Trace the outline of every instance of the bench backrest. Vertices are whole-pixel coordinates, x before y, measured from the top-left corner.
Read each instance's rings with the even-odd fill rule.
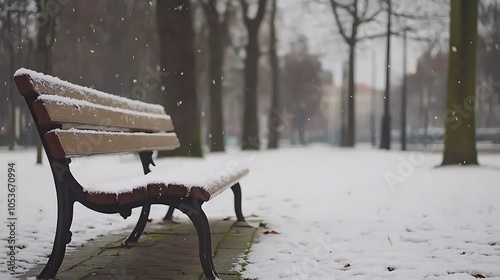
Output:
[[[14,78],[19,92],[26,100],[38,129],[44,131],[42,136],[50,157],[57,159],[100,154],[165,150],[172,150],[180,146],[179,141],[175,133],[171,132],[174,128],[170,117],[166,113],[162,106],[129,99],[81,86],[75,85],[57,78],[26,69],[20,69],[15,73]]]

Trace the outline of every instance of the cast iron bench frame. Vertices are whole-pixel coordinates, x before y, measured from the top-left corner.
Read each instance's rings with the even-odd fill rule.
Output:
[[[111,98],[114,108],[128,107],[127,99],[75,85],[30,70],[22,69],[15,74],[14,79],[19,92],[24,98],[33,118],[52,171],[57,195],[57,226],[52,251],[46,265],[37,278],[46,279],[54,278],[64,258],[66,246],[71,240],[72,234],[70,230],[73,218],[73,206],[76,201],[92,210],[106,214],[118,213],[125,219],[130,216],[133,208],[142,207],[137,224],[124,243],[128,245],[137,242],[147,223],[151,205],[156,204],[170,205],[165,219],[171,218],[174,209],[178,209],[188,216],[194,225],[198,235],[200,262],[207,279],[219,279],[213,263],[210,228],[207,217],[202,209],[202,205],[216,195],[231,187],[235,197],[234,206],[238,222],[245,222],[241,209],[241,188],[238,180],[246,174],[247,170],[232,181],[208,191],[201,186],[187,188],[183,185],[168,185],[150,184],[141,188],[135,188],[132,192],[116,194],[90,193],[86,191],[73,175],[70,169],[71,158],[75,156],[85,156],[98,154],[139,152],[144,174],[150,173],[150,164],[154,165],[152,151],[176,149],[179,145],[176,134],[163,135],[159,136],[166,144],[151,140],[150,146],[137,148],[138,144],[131,140],[119,140],[126,144],[120,151],[105,150],[90,151],[65,147],[63,142],[71,141],[78,146],[77,139],[64,139],[64,126],[68,126],[101,129],[105,126],[108,131],[118,128],[133,133],[142,132],[137,138],[145,141],[159,135],[152,132],[173,131],[173,126],[164,111],[159,113],[158,120],[149,121],[139,118],[132,122],[126,118],[106,117],[104,123],[101,114],[100,119],[86,121],[80,116],[58,114],[57,110],[70,112],[71,108],[64,108],[56,100],[43,100],[41,96],[58,96],[76,98],[85,101],[90,95],[91,103],[102,97]],[[131,100],[138,106],[147,112],[149,103]],[[76,86],[77,90],[65,85]],[[114,118],[120,121],[113,123]]]

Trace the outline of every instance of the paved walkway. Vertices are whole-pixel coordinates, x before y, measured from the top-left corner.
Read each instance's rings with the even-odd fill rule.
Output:
[[[67,252],[66,256],[56,279],[83,279],[87,280],[94,279],[136,280],[145,279],[165,279],[192,280],[205,279],[199,262],[197,237],[195,229],[189,221],[184,221],[179,224],[157,224],[151,223],[147,225],[145,232],[137,244],[129,248],[121,247],[121,243],[126,237],[128,232],[110,235],[91,241],[83,246]],[[247,225],[239,225],[233,221],[225,220],[211,221],[212,247],[215,256],[214,261],[217,270],[223,280],[232,279],[241,279],[240,273],[246,264],[245,257],[250,247],[258,233],[259,221],[249,221]],[[36,276],[44,266],[38,265],[23,277]]]

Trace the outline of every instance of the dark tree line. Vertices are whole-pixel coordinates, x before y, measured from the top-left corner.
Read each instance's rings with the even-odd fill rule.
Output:
[[[488,95],[497,96],[499,102],[493,105],[500,106],[500,79],[497,74],[500,73],[500,4],[497,0],[490,3],[480,2],[479,11],[479,25],[478,30],[479,32],[477,45],[478,51],[478,76],[481,77],[481,85]],[[488,120],[489,124],[493,120],[493,116],[489,116]]]
[[[57,10],[51,15],[48,10],[49,9],[47,0],[37,0],[36,3],[37,9],[38,27],[36,39],[36,50],[34,55],[35,59],[35,70],[51,75],[53,70],[53,58],[52,49],[55,42],[56,32]],[[40,139],[37,143],[37,149],[36,164],[42,164],[42,145]]]
[[[214,0],[155,2],[150,3],[138,1],[97,2],[92,5],[78,1],[61,1],[33,0],[34,6],[27,0],[24,5],[12,0],[0,0],[0,23],[2,27],[2,44],[0,52],[0,64],[5,70],[2,76],[9,90],[5,100],[16,100],[8,103],[12,107],[1,110],[0,121],[8,132],[0,135],[9,135],[11,150],[19,139],[14,139],[14,122],[16,110],[24,108],[10,82],[10,77],[16,68],[27,67],[77,83],[124,96],[164,104],[168,113],[172,115],[183,146],[174,155],[202,156],[202,144],[200,126],[200,111],[202,107],[198,99],[204,99],[205,85],[210,107],[208,113],[210,120],[210,147],[212,151],[224,151],[223,83],[226,48],[231,44],[230,23],[238,19],[237,13],[243,15],[239,18],[247,29],[244,80],[245,111],[242,145],[244,149],[259,147],[259,133],[257,97],[259,58],[261,54],[260,35],[259,31],[268,7],[266,0],[257,3],[257,12],[254,18],[249,14],[253,2],[228,0],[222,9],[219,1]],[[200,18],[193,17],[199,7],[203,13],[206,24],[199,24]],[[21,120],[30,120],[28,113],[23,111]],[[30,26],[35,26],[34,31],[28,32]],[[199,77],[206,77],[206,81],[201,82]],[[29,127],[29,123],[23,123],[23,127]],[[274,15],[277,8],[274,2]],[[27,139],[21,134],[20,139]]]
[[[232,50],[236,53],[231,59],[242,59],[242,84],[240,89],[242,98],[241,149],[260,149],[263,133],[259,120],[259,94],[265,86],[269,88],[266,104],[268,148],[277,148],[284,124],[282,114],[287,110],[293,114],[292,128],[302,144],[306,142],[306,125],[314,116],[322,97],[322,69],[318,59],[305,50],[288,54],[280,65],[277,51],[279,43],[276,26],[278,11],[277,0],[269,1],[228,0],[224,1],[206,0],[184,0],[147,2],[135,1],[96,2],[92,5],[79,1],[58,1],[55,8],[46,4],[54,1],[40,0],[24,1],[0,0],[1,38],[9,38],[0,43],[0,69],[4,83],[0,83],[0,87],[5,87],[10,107],[1,102],[0,122],[10,138],[10,147],[14,147],[14,125],[11,120],[19,109],[23,120],[29,119],[8,78],[16,68],[24,66],[55,75],[71,81],[128,97],[161,103],[173,117],[183,148],[167,155],[199,156],[203,154],[202,127],[206,108],[208,117],[208,143],[211,151],[225,151],[224,98],[238,93],[225,91],[228,52]],[[355,71],[356,47],[364,40],[380,37],[384,34],[366,32],[365,25],[379,22],[379,15],[387,11],[388,0],[372,1],[359,0],[347,1],[328,0],[337,29],[348,50],[349,66],[347,102],[347,126],[343,134],[345,146],[353,146],[355,139]],[[479,73],[488,78],[498,72],[498,65],[490,62],[498,59],[498,3],[482,5],[479,15],[481,26],[476,46],[484,52],[478,57]],[[415,13],[394,11],[394,17],[418,20],[424,17]],[[23,133],[31,136],[30,143],[34,143],[33,131],[27,121],[20,126]],[[235,46],[234,33],[243,33],[241,48]],[[267,56],[268,76],[262,72],[263,56]]]

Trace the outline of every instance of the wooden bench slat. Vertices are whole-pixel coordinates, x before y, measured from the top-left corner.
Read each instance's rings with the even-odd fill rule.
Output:
[[[175,133],[137,133],[99,132],[71,129],[73,130],[64,130],[56,129],[46,133],[45,136],[51,155],[56,159],[60,159],[75,156],[82,156],[128,152],[132,153],[135,152],[161,150],[172,150],[180,146],[178,139]]]
[[[203,201],[208,201],[235,184],[244,176],[248,173],[248,169],[242,169],[239,173],[235,174],[228,180],[222,181],[216,186],[214,185],[210,188],[195,186],[187,186],[185,185],[160,183],[148,184],[146,186],[138,187],[128,192],[119,193],[95,192],[86,191],[85,193],[88,200],[93,203],[100,205],[116,205],[114,204],[124,205],[137,202],[145,199],[170,195],[171,196],[186,197],[188,196],[197,198]]]
[[[170,185],[160,184],[148,184],[146,188],[138,188],[132,191],[118,194],[114,193],[98,192],[90,192],[86,191],[85,194],[88,200],[89,201],[98,205],[117,205],[115,204],[123,205],[136,202],[142,199],[152,198],[164,196],[168,196],[187,197],[187,187],[179,185],[175,185],[171,184]],[[147,196],[145,197],[143,190],[147,190]],[[142,190],[139,192],[135,191],[138,189]]]
[[[87,194],[87,198],[94,203],[102,205],[116,204],[123,205],[132,203],[149,198],[161,197],[166,195],[182,197],[192,197],[197,198],[203,201],[209,201],[228,188],[232,187],[243,177],[250,171],[246,168],[239,168],[239,169],[214,175],[213,179],[208,181],[204,184],[189,182],[180,182],[176,179],[172,179],[171,175],[165,174],[164,181],[159,180],[155,183],[146,183],[142,185],[138,185],[128,191],[116,193],[109,189],[109,184],[98,185],[98,188],[93,187],[92,190],[85,190]],[[154,170],[151,172],[155,173],[159,171]],[[151,179],[145,180],[150,181]]]
[[[230,187],[237,183],[243,177],[249,173],[249,168],[240,168],[229,172],[224,172],[227,174],[220,174],[216,175],[218,180],[215,182],[202,187],[195,187],[197,188],[201,188],[203,193],[208,194],[208,200],[213,198],[221,193],[229,187]],[[193,189],[190,190],[193,192]]]
[[[164,108],[159,105],[146,103],[141,101],[133,100],[99,91],[94,89],[72,84],[57,78],[30,70],[22,69],[17,71],[14,78],[15,79],[16,85],[21,95],[26,96],[34,95],[36,96],[46,94],[61,96],[78,100],[84,100],[96,104],[110,107],[121,108],[136,111],[155,114],[165,114]]]
[[[93,104],[83,104],[67,102],[62,103],[57,101],[40,98],[33,103],[33,107],[38,117],[39,123],[43,125],[58,123],[63,124],[67,123],[71,124],[92,125],[103,127],[108,127],[123,128],[131,130],[148,131],[172,131],[174,129],[171,118],[167,115],[160,115],[156,114],[127,112],[127,110],[117,110],[111,107],[100,106],[100,107],[90,106]]]
[[[177,185],[153,184],[148,184],[147,187],[136,188],[132,192],[128,192],[117,194],[118,205],[124,205],[137,202],[141,200],[156,197],[167,196],[171,196],[186,197],[187,189],[186,187]]]

